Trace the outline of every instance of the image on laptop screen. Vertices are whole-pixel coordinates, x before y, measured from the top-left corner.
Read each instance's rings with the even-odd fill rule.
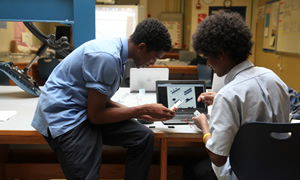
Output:
[[[175,104],[178,100],[182,100],[183,102],[179,107],[177,114],[180,113],[193,113],[196,109],[202,113],[207,113],[207,109],[206,105],[202,102],[197,102],[197,98],[201,93],[206,91],[205,83],[204,81],[194,80],[169,80],[167,81],[157,81],[156,83],[156,87],[157,103],[160,103],[167,107],[170,107]]]

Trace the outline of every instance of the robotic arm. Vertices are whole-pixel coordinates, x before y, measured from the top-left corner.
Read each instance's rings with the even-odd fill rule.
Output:
[[[21,88],[25,91],[35,96],[39,96],[41,92],[41,91],[38,84],[28,73],[29,70],[33,63],[45,52],[48,47],[55,50],[58,53],[65,57],[69,54],[66,50],[71,46],[68,42],[68,38],[64,36],[57,40],[55,40],[55,35],[52,34],[48,35],[43,34],[32,22],[23,22],[24,24],[31,32],[33,34],[41,41],[43,42],[43,45],[37,50],[36,55],[27,66],[23,69],[21,69],[14,65],[13,62],[5,63],[0,63],[0,70],[2,71]]]

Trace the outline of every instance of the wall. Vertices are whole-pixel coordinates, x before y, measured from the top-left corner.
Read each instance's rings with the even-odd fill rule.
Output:
[[[262,48],[262,41],[263,33],[264,19],[258,19],[256,23],[257,25],[256,33],[257,35],[255,43],[256,43],[255,56],[255,65],[264,67],[268,68],[272,70],[289,86],[298,91],[300,91],[300,82],[298,76],[299,78],[300,66],[300,55],[293,54],[281,53],[263,51]],[[269,1],[267,0],[260,0],[258,4],[258,7],[265,6],[265,3]]]
[[[14,27],[13,22],[7,22],[7,28],[5,29],[0,28],[0,41],[1,39],[0,48],[0,53],[3,52],[9,52],[10,50],[10,43],[14,38]],[[50,29],[49,23],[34,23],[36,26],[38,28],[45,34],[47,35],[49,33],[49,29]],[[32,39],[33,45],[37,46],[38,47],[42,45],[41,41],[37,39],[34,35],[32,35]],[[27,28],[26,31],[26,32],[30,32]]]
[[[1,39],[0,48],[0,52],[6,52],[10,51],[10,43],[13,38],[14,38],[13,23],[11,22],[7,22],[7,28],[5,29],[0,28],[0,41]]]
[[[185,46],[181,47],[184,49],[189,49],[190,26],[191,18],[190,8],[191,0],[148,0],[147,3],[147,7],[148,5],[147,11],[148,17],[156,18],[156,19],[160,20],[161,13],[182,13],[183,15],[183,35],[182,42]]]
[[[34,24],[40,31],[46,35],[50,34],[51,31],[50,26],[52,23],[39,23],[35,22]],[[42,42],[33,35],[33,44],[39,46],[43,45],[42,44]]]
[[[198,2],[198,0],[148,0],[148,8],[147,10],[149,15],[154,18],[160,19],[160,13],[165,12],[179,12],[184,14],[184,20],[183,24],[184,28],[183,30],[184,34],[183,43],[187,46],[182,48],[192,50],[191,43],[191,36],[195,31],[198,24],[198,14],[204,14],[209,15],[209,6],[223,6],[224,0],[214,0],[213,4],[208,5],[202,2],[204,1],[202,0],[199,1],[201,5],[201,9],[196,9],[196,5]],[[249,25],[253,31],[253,35],[255,38],[255,30],[256,26],[252,24],[252,2],[255,6],[258,0],[242,0],[244,1],[238,0],[232,0],[234,6],[246,6],[246,20]],[[253,61],[254,57],[251,57],[250,60]]]

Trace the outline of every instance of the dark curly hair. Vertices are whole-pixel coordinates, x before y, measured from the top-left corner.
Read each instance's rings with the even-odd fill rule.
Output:
[[[193,44],[192,45],[196,52],[203,55],[212,57],[217,58],[223,50],[225,54],[229,55],[232,60],[236,62],[241,62],[248,59],[247,58],[251,55],[251,51],[253,44],[251,40],[252,34],[249,28],[240,14],[236,13],[229,13],[224,11],[220,11],[219,13],[210,16],[203,20],[198,26],[195,32],[192,37]]]
[[[142,21],[138,24],[133,34],[130,36],[130,40],[135,44],[145,43],[147,47],[147,51],[158,51],[163,50],[164,52],[168,52],[170,51],[172,47],[170,35],[167,28],[159,21],[155,19],[151,18]]]

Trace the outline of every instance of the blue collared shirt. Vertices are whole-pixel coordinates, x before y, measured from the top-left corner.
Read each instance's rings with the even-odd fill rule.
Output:
[[[63,60],[53,71],[42,90],[32,123],[32,126],[38,131],[45,136],[48,136],[47,127],[49,129],[53,138],[57,137],[65,133],[74,128],[82,122],[87,119],[88,89],[92,88],[105,95],[110,99],[118,89],[124,73],[124,66],[128,57],[128,42],[127,38],[109,38],[105,39],[96,39],[85,43],[76,49]]]

